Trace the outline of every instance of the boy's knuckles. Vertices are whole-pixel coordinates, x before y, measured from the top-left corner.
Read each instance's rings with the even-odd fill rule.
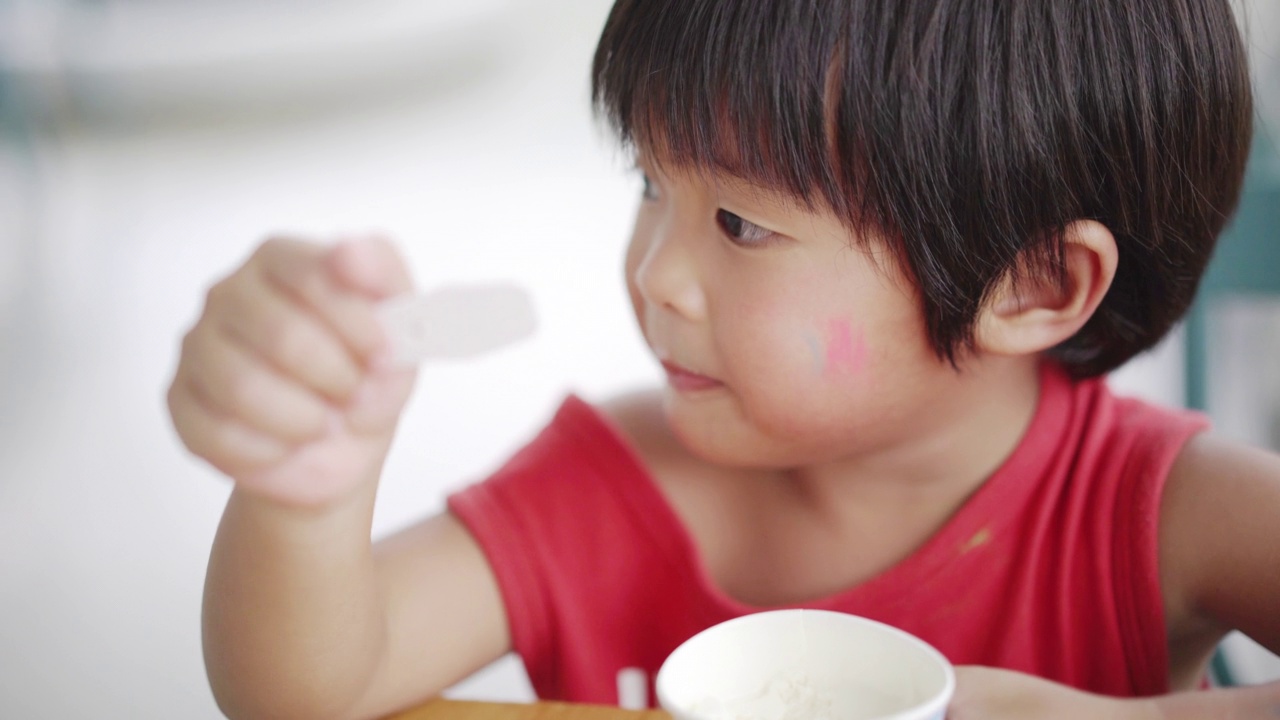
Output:
[[[309,324],[285,326],[268,338],[268,348],[263,352],[272,362],[293,378],[336,401],[345,402],[355,393],[360,381],[360,370],[339,340],[317,326]]]
[[[181,433],[183,428],[179,426],[185,419],[187,414],[195,407],[201,404],[199,399],[193,390],[193,381],[189,374],[180,367],[166,392],[166,405],[177,429]]]
[[[323,247],[317,243],[281,235],[273,235],[263,241],[253,255],[250,261],[265,267],[270,272],[287,271],[291,267],[297,267],[301,261],[320,258]]]
[[[218,334],[219,322],[208,316],[203,317],[184,334],[181,341],[182,359],[189,361],[199,359],[210,350],[210,346]]]
[[[330,412],[325,404],[303,389],[285,386],[276,388],[272,396],[261,396],[254,410],[254,414],[247,419],[254,428],[271,434],[279,439],[293,443],[303,443],[318,439],[326,432]]]
[[[326,374],[322,383],[318,383],[314,387],[315,391],[319,393],[332,405],[336,407],[343,407],[349,405],[356,397],[360,384],[358,380],[350,380],[346,374],[339,371]]]
[[[224,306],[232,292],[233,280],[234,276],[217,281],[209,286],[205,292],[204,305],[206,314],[219,308]]]
[[[289,449],[285,444],[248,429],[232,419],[221,415],[203,406],[189,388],[179,384],[170,393],[174,426],[180,438],[189,451],[207,461],[219,470],[231,475],[283,460]]]
[[[265,326],[262,340],[264,353],[281,367],[293,372],[307,368],[309,364],[315,363],[321,353],[329,351],[331,344],[325,340],[322,332],[310,323],[291,321],[285,318],[279,318]]]
[[[205,457],[229,474],[237,474],[258,469],[285,460],[290,448],[283,442],[252,430],[233,420],[219,420],[213,422],[207,434],[203,439],[208,449]]]
[[[340,364],[335,368],[327,351],[300,355],[304,360],[296,361],[297,369],[292,369],[283,362],[268,358],[257,358],[236,352],[228,346],[228,353],[218,362],[210,361],[207,370],[197,375],[205,393],[214,399],[214,404],[226,412],[236,414],[256,428],[273,432],[292,440],[314,439],[324,431],[330,406],[318,393],[330,396],[340,394],[326,388],[347,388],[347,393],[354,393],[359,379],[347,377]]]
[[[225,364],[217,362],[217,358],[223,354],[223,350],[218,347],[210,336],[210,331],[201,325],[184,335],[179,366],[175,376],[175,385],[181,383],[194,391],[193,398],[199,398],[201,391],[212,390],[217,374],[227,371]]]
[[[374,352],[379,339],[376,329],[377,319],[373,303],[362,297],[338,287],[321,267],[315,271],[302,272],[292,287],[292,292],[304,304],[314,311],[317,321],[332,329],[338,336],[335,340],[339,341],[361,356]]]
[[[297,241],[282,235],[269,235],[262,241],[251,256],[250,262],[266,263],[270,264],[296,249]]]
[[[336,290],[327,277],[322,266],[317,265],[298,272],[292,284],[298,295],[311,304],[321,308],[330,303],[336,294]]]
[[[198,324],[186,332],[182,337],[180,343],[179,368],[179,373],[186,366],[190,364],[194,356],[198,351],[197,346],[198,342],[197,335],[201,328]]]
[[[225,409],[232,412],[247,414],[254,413],[267,395],[269,379],[265,370],[245,369],[239,372],[227,375],[215,381],[212,387],[206,388],[212,396],[222,396],[226,398]]]
[[[179,375],[171,385],[166,395],[167,405],[174,428],[179,438],[188,449],[199,454],[200,436],[198,425],[194,420],[193,415],[199,411],[198,404],[183,377]]]
[[[380,339],[377,316],[373,304],[361,299],[349,296],[335,297],[325,308],[327,316],[341,335],[343,341],[353,352],[362,357],[368,356],[377,350]]]

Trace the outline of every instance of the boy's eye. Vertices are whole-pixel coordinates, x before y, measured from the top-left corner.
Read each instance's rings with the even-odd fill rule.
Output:
[[[656,186],[647,174],[648,173],[641,172],[642,184],[642,198],[650,201],[659,199]]]
[[[716,213],[716,221],[719,227],[736,243],[742,245],[758,245],[773,235],[772,231],[760,227],[727,210],[720,209]]]

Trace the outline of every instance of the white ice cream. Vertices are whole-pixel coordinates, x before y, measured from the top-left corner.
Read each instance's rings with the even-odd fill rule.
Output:
[[[817,688],[805,674],[794,672],[777,676],[757,691],[748,695],[724,700],[709,698],[694,704],[691,709],[711,720],[834,720],[832,714],[833,698],[830,692]]]

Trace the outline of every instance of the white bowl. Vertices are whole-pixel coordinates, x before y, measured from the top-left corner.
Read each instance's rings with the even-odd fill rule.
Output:
[[[942,720],[954,690],[954,671],[944,656],[919,638],[885,624],[848,614],[815,610],[779,610],[743,616],[709,628],[685,642],[667,658],[655,679],[659,704],[677,720]]]

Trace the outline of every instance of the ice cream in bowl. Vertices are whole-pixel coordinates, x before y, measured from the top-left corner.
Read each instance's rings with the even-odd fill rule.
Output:
[[[858,616],[828,611],[795,609],[764,612],[740,617],[712,627],[687,640],[668,657],[655,680],[659,704],[677,720],[942,720],[955,687],[954,671],[944,656],[922,640],[896,628]]]

